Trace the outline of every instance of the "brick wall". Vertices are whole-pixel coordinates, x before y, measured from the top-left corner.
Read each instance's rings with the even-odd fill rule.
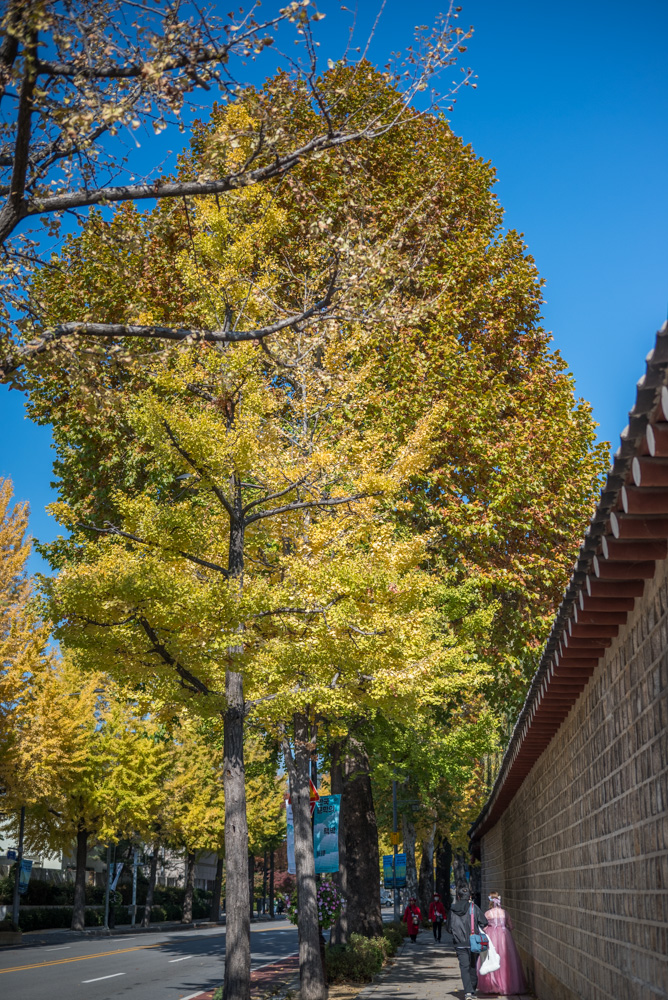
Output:
[[[546,751],[541,755],[497,824],[482,839],[483,901],[490,889],[498,889],[515,925],[515,936],[530,983],[540,1000],[655,1000],[668,997],[668,575],[666,562],[658,564],[655,580],[648,583],[644,594]]]

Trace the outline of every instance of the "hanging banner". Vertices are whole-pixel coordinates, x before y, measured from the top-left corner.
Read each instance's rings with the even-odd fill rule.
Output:
[[[123,868],[124,867],[123,863],[117,863],[115,873],[112,881],[110,887],[111,892],[115,891],[117,885]],[[114,866],[112,862],[111,866],[112,874],[114,870]]]
[[[406,886],[406,853],[396,854],[396,888],[400,888]],[[383,855],[383,864],[384,888],[394,888],[393,873],[393,865],[394,855]]]
[[[25,894],[28,888],[33,863],[32,860],[22,859],[20,863],[19,878],[19,883],[18,890],[19,894]]]
[[[313,825],[314,841],[315,872],[318,874],[338,872],[339,868],[339,827],[340,805],[341,795],[322,795],[315,804]]]
[[[294,827],[292,806],[286,802],[287,832],[287,847],[288,873],[296,875],[294,835]]]

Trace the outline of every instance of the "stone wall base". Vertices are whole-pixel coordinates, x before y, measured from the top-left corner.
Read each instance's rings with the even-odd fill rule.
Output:
[[[550,972],[539,962],[522,948],[518,946],[518,950],[529,988],[534,995],[540,1000],[583,1000],[580,996],[573,992]]]

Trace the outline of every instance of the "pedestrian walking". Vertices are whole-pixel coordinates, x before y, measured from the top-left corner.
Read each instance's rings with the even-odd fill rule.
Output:
[[[429,918],[432,923],[432,927],[434,936],[434,940],[440,942],[443,922],[446,917],[445,909],[438,893],[434,893],[430,906],[429,913]]]
[[[407,926],[409,936],[414,944],[418,936],[421,920],[421,912],[418,906],[416,897],[412,896],[406,909],[402,918]]]
[[[499,969],[488,974],[478,973],[478,983],[480,990],[486,993],[519,994],[526,992],[526,984],[520,958],[512,936],[512,922],[510,917],[502,907],[500,894],[495,891],[489,894],[490,909],[484,914],[488,921],[488,935],[501,960]]]
[[[471,951],[471,934],[479,934],[482,928],[487,926],[488,920],[476,904],[471,900],[468,886],[459,886],[456,891],[457,900],[451,907],[448,914],[446,925],[446,930],[452,935],[460,969],[465,995],[465,1000],[475,1000],[475,992],[478,984],[477,967],[478,953]]]

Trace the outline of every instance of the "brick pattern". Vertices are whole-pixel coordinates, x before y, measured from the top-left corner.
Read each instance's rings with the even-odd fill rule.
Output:
[[[515,935],[532,987],[541,1000],[657,1000],[668,995],[668,563],[657,564],[657,574],[547,749],[539,758],[503,815],[482,840],[483,900],[491,889],[498,889],[515,925]]]

